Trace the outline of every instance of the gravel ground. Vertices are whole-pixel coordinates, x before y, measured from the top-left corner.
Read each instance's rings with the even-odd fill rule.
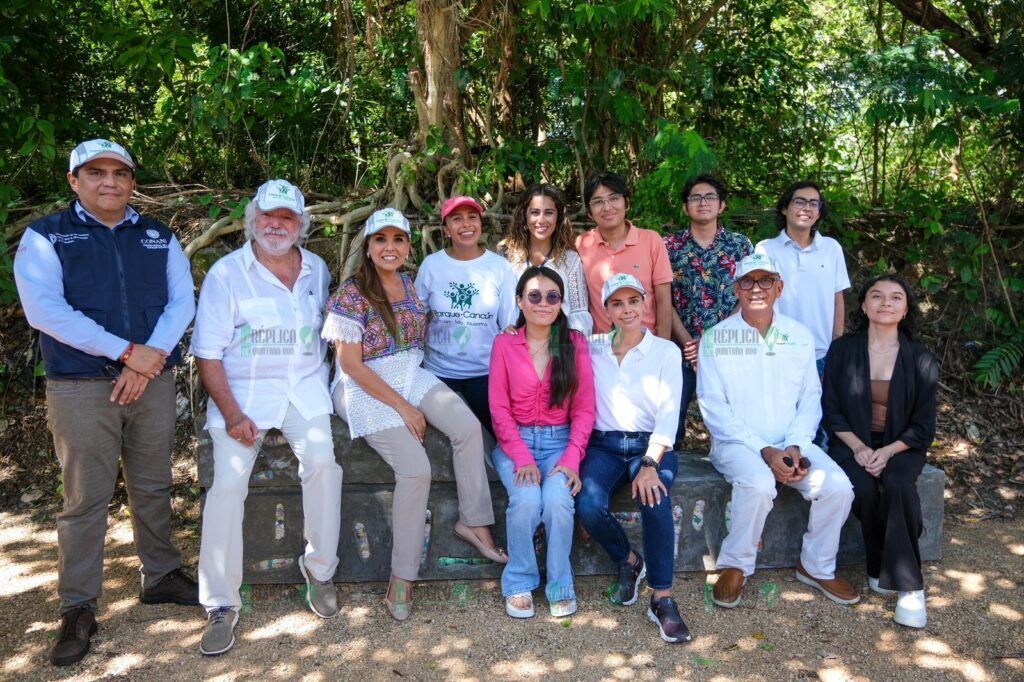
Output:
[[[129,521],[113,517],[108,537],[105,587],[99,631],[90,654],[80,664],[64,669],[51,668],[46,659],[56,631],[55,532],[51,522],[40,525],[24,514],[0,513],[0,676],[10,679],[245,679],[439,679],[728,680],[818,679],[825,680],[1024,680],[1024,529],[1012,520],[965,523],[947,519],[943,561],[926,565],[930,625],[918,632],[891,624],[893,600],[868,594],[852,609],[832,604],[793,579],[791,571],[761,571],[746,585],[742,606],[730,612],[705,606],[705,575],[680,573],[675,595],[696,638],[691,644],[670,646],[661,642],[641,603],[623,610],[601,598],[608,577],[579,579],[580,612],[571,619],[558,620],[542,614],[527,622],[514,621],[504,616],[496,581],[422,583],[417,587],[414,617],[404,625],[391,622],[380,605],[384,584],[340,585],[341,616],[324,622],[304,608],[296,586],[256,586],[238,625],[236,648],[219,658],[204,658],[196,651],[204,622],[199,608],[140,605],[137,600],[138,579]],[[177,540],[194,563],[197,541],[183,533]],[[862,567],[847,567],[843,573],[858,586],[866,582]]]

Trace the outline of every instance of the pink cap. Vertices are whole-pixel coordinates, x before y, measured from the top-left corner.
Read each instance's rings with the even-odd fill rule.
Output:
[[[466,196],[454,196],[445,201],[442,205],[441,214],[442,224],[451,213],[460,208],[466,206],[472,207],[478,213],[482,215],[484,210],[477,201],[470,197]]]

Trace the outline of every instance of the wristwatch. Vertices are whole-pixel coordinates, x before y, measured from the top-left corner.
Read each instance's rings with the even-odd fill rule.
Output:
[[[659,469],[659,462],[652,457],[648,456],[644,456],[641,460],[640,467],[651,467],[655,469]]]

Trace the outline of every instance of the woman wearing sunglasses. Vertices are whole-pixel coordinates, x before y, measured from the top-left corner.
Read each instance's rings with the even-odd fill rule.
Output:
[[[538,526],[543,521],[547,539],[547,579],[546,594],[552,616],[563,617],[575,613],[577,607],[569,558],[574,525],[574,497],[581,487],[579,468],[594,421],[594,386],[586,339],[580,333],[570,330],[562,305],[565,287],[559,274],[551,268],[531,266],[522,274],[516,287],[516,300],[520,313],[516,326],[518,333],[501,335],[495,339],[490,362],[489,398],[498,445],[491,458],[509,497],[506,522],[509,561],[502,575],[502,590],[507,614],[520,619],[534,616],[532,592],[541,583],[533,539]]]
[[[558,272],[567,288],[563,307],[570,327],[589,337],[593,326],[593,320],[589,310],[588,291],[581,258],[575,248],[574,234],[568,215],[566,200],[562,192],[552,185],[542,183],[532,185],[522,195],[514,210],[509,235],[498,247],[498,253],[506,257],[518,278],[529,266],[546,266]]]

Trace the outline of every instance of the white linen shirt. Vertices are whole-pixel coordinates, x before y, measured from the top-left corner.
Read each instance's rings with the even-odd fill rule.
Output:
[[[643,432],[651,434],[649,441],[673,449],[678,427],[683,380],[681,350],[672,342],[658,337],[645,329],[642,341],[627,352],[620,365],[613,353],[611,343],[614,332],[593,337],[591,344],[591,357],[596,397],[595,430],[608,431]]]
[[[821,418],[821,388],[815,362],[813,337],[807,327],[775,310],[771,326],[764,337],[739,314],[733,315],[705,332],[701,340],[696,392],[704,423],[711,436],[713,449],[728,443],[744,444],[756,453],[769,446],[784,448],[791,444],[804,449],[810,446]]]
[[[783,294],[775,303],[774,310],[798,321],[809,329],[814,338],[816,358],[824,358],[832,340],[835,312],[835,294],[851,287],[842,247],[835,239],[823,236],[817,230],[808,248],[803,248],[789,236],[785,230],[781,230],[777,237],[760,241],[755,248],[755,252],[766,255],[772,259],[780,269],[784,287]]]
[[[190,352],[198,358],[222,361],[231,390],[241,409],[259,429],[280,428],[290,403],[307,420],[333,411],[328,388],[328,367],[325,361],[326,342],[320,336],[330,275],[323,259],[300,247],[302,262],[299,276],[291,291],[255,258],[250,241],[244,246],[217,261],[209,271],[201,290]],[[225,421],[212,398],[208,403],[206,428],[226,428]]]

